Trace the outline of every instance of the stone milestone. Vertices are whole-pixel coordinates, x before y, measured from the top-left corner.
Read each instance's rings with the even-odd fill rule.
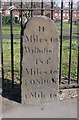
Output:
[[[46,17],[37,16],[36,18],[36,16],[32,18],[27,22],[24,32],[23,41],[23,52],[22,69],[22,103],[29,104],[34,104],[41,103],[52,102],[52,101],[57,99],[58,85],[58,35],[55,24],[53,21]]]

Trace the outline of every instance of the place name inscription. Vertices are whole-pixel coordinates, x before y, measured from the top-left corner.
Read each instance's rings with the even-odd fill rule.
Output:
[[[45,79],[45,80],[41,78],[41,80],[35,79],[33,79],[29,80],[29,83],[26,79],[25,81],[25,85],[43,85],[52,84],[56,84],[56,82],[53,78],[49,79]]]

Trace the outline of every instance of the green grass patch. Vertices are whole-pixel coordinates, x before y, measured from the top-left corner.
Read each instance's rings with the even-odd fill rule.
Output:
[[[70,44],[69,40],[65,40],[64,42],[63,40],[63,49],[62,47],[63,50],[62,55],[63,53],[62,60],[62,74],[64,77],[68,77],[69,67],[69,60],[70,48]],[[72,48],[71,52],[72,50],[71,64],[71,78],[76,79],[77,79],[77,61],[78,63],[77,59],[78,53],[77,44],[77,40],[75,39],[73,39],[72,44]]]
[[[63,35],[69,35],[70,37],[70,24],[68,23],[63,23],[62,30],[63,28]],[[72,24],[72,31],[73,35],[75,33],[77,33],[77,27],[79,26]],[[61,23],[56,23],[56,26],[58,30],[59,35],[60,35],[61,25]]]
[[[10,34],[11,29],[10,31],[10,25],[8,24],[4,24],[2,28],[2,33],[5,34]],[[20,25],[21,24],[14,24],[13,27],[13,34],[20,34],[20,28],[21,30]]]
[[[5,74],[4,75],[5,79],[11,79],[11,41],[9,40],[3,40],[3,50],[4,64],[4,72]],[[14,45],[13,43],[14,49],[14,75],[15,81],[20,79],[20,41],[18,40],[14,40]]]
[[[70,29],[70,24],[68,23],[63,23],[63,28],[66,29]],[[57,28],[60,29],[61,25],[60,21],[59,23],[56,23]],[[77,29],[77,25],[72,24],[72,28],[76,30]]]

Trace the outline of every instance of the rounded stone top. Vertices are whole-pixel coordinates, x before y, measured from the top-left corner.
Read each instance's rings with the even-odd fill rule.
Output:
[[[35,16],[29,19],[29,20],[27,21],[25,29],[24,29],[24,34],[25,34],[29,32],[31,33],[31,32],[36,34],[38,34],[38,33],[40,34],[40,33],[47,36],[53,36],[53,38],[58,38],[58,32],[57,32],[57,29],[56,26],[53,20],[51,20],[51,19],[45,16]],[[39,32],[41,32],[39,33]]]

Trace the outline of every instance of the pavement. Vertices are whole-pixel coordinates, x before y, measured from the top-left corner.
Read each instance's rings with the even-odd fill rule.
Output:
[[[28,105],[19,103],[3,98],[2,99],[2,117],[5,118],[77,118],[77,107],[78,103],[77,98],[70,98],[63,100],[58,100],[50,103],[46,103],[33,105]]]

